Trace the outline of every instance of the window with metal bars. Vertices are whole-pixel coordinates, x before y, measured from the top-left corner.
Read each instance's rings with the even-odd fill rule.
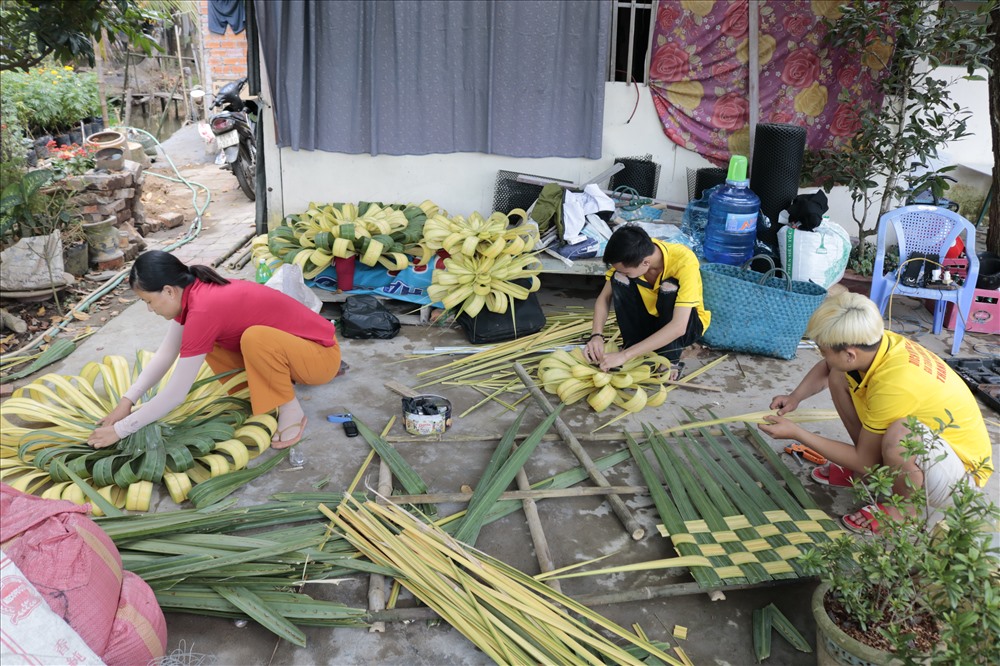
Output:
[[[637,82],[648,84],[648,58],[653,28],[656,22],[652,20],[659,0],[611,0],[613,4],[611,38],[611,43],[609,51],[608,81]]]

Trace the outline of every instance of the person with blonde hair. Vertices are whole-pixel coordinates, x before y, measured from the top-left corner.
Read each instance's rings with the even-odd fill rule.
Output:
[[[334,324],[293,298],[267,286],[243,280],[228,280],[206,265],[186,265],[170,253],[153,250],[140,255],[130,270],[129,285],[149,310],[169,321],[167,332],[156,353],[112,411],[99,421],[87,441],[93,448],[104,448],[160,419],[183,402],[204,362],[219,374],[245,368],[253,415],[264,414],[276,410],[278,425],[270,446],[280,450],[300,442],[308,420],[296,395],[294,384],[317,385],[327,383],[337,375],[341,365],[341,351],[337,342]],[[135,408],[144,394],[166,375],[171,366],[175,366],[165,387],[153,397]]]
[[[847,292],[827,298],[812,315],[805,334],[817,344],[822,358],[790,394],[775,396],[770,406],[778,415],[768,416],[760,429],[776,439],[795,439],[831,460],[830,465],[813,469],[811,477],[817,482],[837,486],[851,486],[850,477],[880,463],[900,471],[893,485],[894,494],[909,498],[912,487],[923,487],[930,507],[948,506],[953,486],[968,475],[981,488],[992,473],[990,441],[979,406],[966,384],[942,359],[915,342],[885,329],[877,305],[862,295]],[[808,398],[828,388],[833,402],[850,439],[850,443],[830,439],[809,431],[784,417]],[[880,504],[870,505],[841,518],[847,528],[860,533],[878,530],[879,512],[898,518],[896,509]],[[906,419],[914,416],[925,428],[923,439],[928,455],[906,458],[901,442],[910,434]],[[941,423],[954,425],[934,436]]]

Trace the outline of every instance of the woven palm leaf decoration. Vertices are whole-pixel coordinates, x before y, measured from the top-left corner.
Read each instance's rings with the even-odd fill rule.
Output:
[[[100,362],[91,362],[76,376],[48,374],[15,391],[0,413],[0,479],[19,490],[49,498],[85,503],[87,498],[68,472],[81,477],[115,506],[138,511],[148,511],[154,485],[164,483],[175,503],[183,502],[194,484],[246,467],[249,461],[267,449],[277,424],[270,414],[250,418],[245,373],[241,372],[219,381],[207,364],[202,367],[185,401],[160,421],[146,426],[110,447],[94,450],[86,442],[97,421],[112,410],[152,357],[149,351],[140,351],[132,368],[122,356],[107,356]],[[138,402],[150,399],[168,383],[172,370]]]
[[[626,433],[627,445],[646,483],[661,519],[660,534],[670,538],[679,557],[583,572],[542,574],[536,578],[561,578],[622,572],[687,567],[700,587],[709,589],[732,585],[755,585],[774,580],[808,577],[796,560],[813,544],[835,540],[844,530],[816,505],[797,478],[786,467],[753,425],[745,422],[748,440],[741,439],[727,426],[720,423],[721,439],[704,426],[668,437],[647,424],[643,426],[647,444],[657,462],[655,467],[634,438]],[[767,460],[768,466],[758,459],[758,455]]]

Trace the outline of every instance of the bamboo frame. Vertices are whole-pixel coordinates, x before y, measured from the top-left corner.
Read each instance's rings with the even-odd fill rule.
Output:
[[[572,432],[561,418],[557,417],[555,421],[556,430],[587,471],[593,481],[602,487],[609,487],[610,484],[599,469],[595,466],[593,461]],[[637,541],[642,539],[645,534],[645,530],[635,518],[618,495],[612,494],[607,497],[611,508],[629,533],[632,539]],[[545,413],[550,415],[553,411],[553,407],[532,380],[525,369],[519,362],[515,362],[513,366],[517,374],[529,392]]]

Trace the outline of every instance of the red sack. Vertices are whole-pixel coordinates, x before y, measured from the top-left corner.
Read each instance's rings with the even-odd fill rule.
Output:
[[[52,610],[66,621],[93,651],[108,664],[144,663],[164,655],[166,639],[165,620],[148,585],[132,573],[123,571],[120,556],[112,540],[88,517],[89,507],[62,500],[46,500],[22,493],[4,484],[0,484],[0,547],[44,597]]]

